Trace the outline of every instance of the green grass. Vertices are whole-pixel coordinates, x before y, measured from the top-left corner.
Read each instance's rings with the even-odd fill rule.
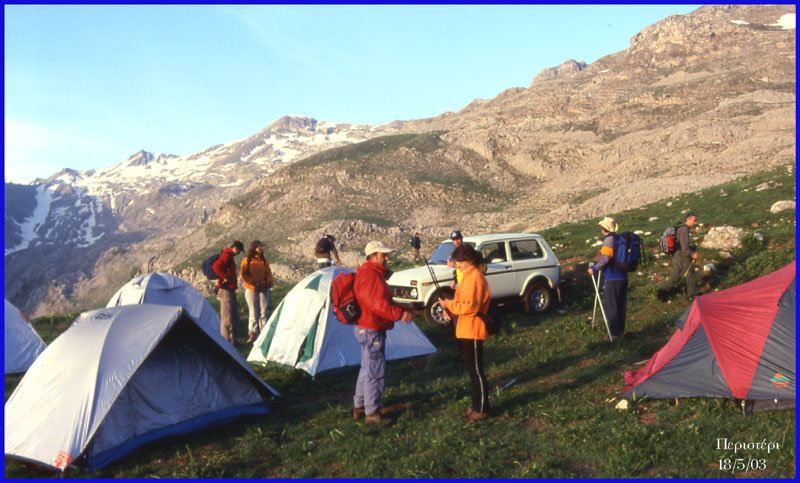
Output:
[[[574,198],[571,203],[576,205],[581,204],[609,190],[605,187],[601,187],[596,189],[588,191]]]
[[[795,257],[795,212],[768,213],[773,201],[795,198],[795,178],[785,167],[743,178],[717,187],[620,213],[610,213],[627,229],[653,232],[643,237],[650,260],[631,279],[625,339],[609,344],[603,322],[591,326],[594,292],[585,268],[598,249],[585,242],[599,235],[598,218],[543,230],[562,263],[564,301],[542,316],[526,315],[516,303],[504,306],[504,329],[486,343],[485,365],[495,417],[476,423],[464,423],[458,415],[469,406],[469,384],[451,334],[444,327],[427,325],[419,316],[417,322],[439,351],[433,355],[389,362],[383,404],[407,404],[390,427],[373,427],[350,419],[356,369],[312,378],[302,371],[257,366],[255,371],[286,398],[273,403],[274,415],[250,418],[174,440],[156,442],[96,473],[72,472],[67,476],[78,478],[624,478],[795,478],[795,410],[767,411],[743,416],[737,401],[725,399],[632,400],[629,410],[616,409],[625,371],[637,369],[670,339],[675,321],[690,303],[681,293],[665,304],[656,301],[654,292],[670,271],[654,253],[658,236],[667,224],[680,222],[684,210],[697,211],[701,226],[692,236],[699,243],[711,225],[730,224],[764,236],[763,244],[749,236],[741,249],[733,250],[734,261],[722,262],[717,251],[700,248],[701,263],[718,262],[718,271],[711,275],[698,271],[704,291],[715,290],[761,276]],[[765,470],[732,473],[719,470],[721,458],[763,459]],[[47,343],[66,328],[75,315],[33,320]],[[780,449],[731,451],[718,449],[718,438],[741,443],[774,443]],[[6,479],[50,476],[6,459]],[[275,307],[290,287],[282,284],[273,291],[271,307]],[[6,400],[20,379],[6,376]],[[242,323],[236,336],[241,343],[247,336]],[[241,318],[246,321],[246,304],[240,299]],[[515,378],[518,382],[498,393],[498,389]],[[407,262],[397,262],[392,270],[412,265]],[[772,189],[755,191],[765,181]],[[250,347],[238,346],[244,356]]]
[[[313,166],[319,166],[330,163],[361,162],[364,168],[370,172],[374,171],[368,163],[364,163],[367,159],[373,157],[405,147],[416,150],[421,153],[429,153],[443,146],[440,138],[444,131],[433,131],[428,133],[418,134],[406,134],[383,136],[342,147],[331,149],[304,159],[287,168],[290,175],[301,169]]]

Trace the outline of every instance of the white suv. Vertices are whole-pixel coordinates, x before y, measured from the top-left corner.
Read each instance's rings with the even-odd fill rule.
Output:
[[[525,310],[540,313],[548,310],[554,293],[560,298],[558,287],[560,272],[559,262],[541,235],[535,234],[489,234],[464,237],[464,243],[471,245],[482,254],[487,263],[486,278],[488,282],[493,302],[521,298],[525,305]],[[442,242],[428,260],[428,265],[406,269],[392,274],[388,281],[395,302],[425,310],[426,320],[432,323],[446,323],[441,306],[438,302],[439,294],[448,291],[454,277],[454,269],[447,266],[447,261],[455,247],[450,239]]]

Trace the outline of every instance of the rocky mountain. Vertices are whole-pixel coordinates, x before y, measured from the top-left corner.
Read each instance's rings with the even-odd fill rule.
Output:
[[[378,126],[358,126],[318,122],[310,118],[283,117],[252,137],[186,156],[156,155],[142,151],[112,168],[78,173],[68,170],[29,186],[6,185],[6,297],[32,316],[77,310],[105,303],[116,288],[137,273],[155,270],[174,272],[204,290],[209,286],[198,273],[200,259],[236,238],[264,240],[277,277],[292,281],[312,270],[310,251],[323,231],[335,234],[344,263],[355,267],[364,243],[376,237],[407,251],[409,232],[420,231],[429,248],[456,226],[468,233],[492,231],[533,231],[559,223],[624,210],[683,192],[696,190],[771,166],[795,163],[795,5],[711,5],[685,16],[670,16],[632,37],[630,47],[589,64],[572,60],[536,74],[528,88],[511,88],[488,100],[476,99],[457,113]]]
[[[5,295],[33,314],[47,313],[46,307],[57,306],[61,311],[101,303],[108,291],[138,271],[148,269],[152,255],[143,255],[129,266],[103,267],[102,256],[112,260],[148,239],[170,240],[197,226],[202,226],[223,203],[247,192],[253,184],[281,167],[315,153],[397,131],[395,126],[379,127],[315,121],[311,118],[285,116],[249,138],[220,145],[186,156],[138,152],[122,162],[108,168],[79,172],[68,168],[44,180],[37,179],[32,185],[5,184]],[[32,264],[31,259],[45,262]]]

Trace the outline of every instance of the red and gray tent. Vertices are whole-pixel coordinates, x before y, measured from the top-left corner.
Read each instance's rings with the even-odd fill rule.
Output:
[[[677,322],[678,329],[664,347],[658,351],[642,369],[625,373],[625,390],[623,397],[675,398],[682,397],[716,397],[749,400],[795,401],[795,358],[795,261],[783,268],[755,280],[718,292],[698,297]]]

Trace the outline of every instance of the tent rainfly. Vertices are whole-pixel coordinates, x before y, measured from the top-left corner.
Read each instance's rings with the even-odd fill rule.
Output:
[[[16,307],[5,299],[4,326],[5,374],[23,373],[32,365],[41,352],[45,350],[45,344],[29,322],[23,316]]]
[[[181,307],[143,304],[101,309],[83,313],[44,352],[23,378],[5,405],[5,456],[64,471],[69,466],[83,466],[91,470],[105,466],[153,440],[187,433],[226,422],[246,414],[267,414],[271,411],[266,401],[278,394],[257,376],[234,348],[216,332],[195,321]]]
[[[216,332],[220,332],[220,319],[217,313],[204,296],[189,283],[182,279],[169,274],[157,272],[158,273],[149,273],[133,278],[116,292],[109,301],[106,307],[148,303],[160,305],[181,306],[193,318]]]
[[[360,346],[355,338],[353,326],[343,325],[334,315],[330,301],[330,288],[332,280],[341,273],[352,272],[352,268],[330,267],[316,271],[295,285],[276,308],[266,325],[255,342],[247,360],[254,363],[265,364],[272,363],[304,370],[313,376],[320,372],[341,368],[360,365]],[[386,360],[403,358],[433,353],[437,350],[416,325],[412,323],[395,323],[393,330],[387,331],[386,348]]]
[[[749,402],[770,400],[769,404],[759,404],[760,409],[794,407],[796,386],[795,289],[795,261],[768,275],[726,290],[697,297],[677,322],[678,329],[664,347],[658,351],[642,369],[625,373],[625,391],[622,396],[659,398],[708,397],[734,398]]]

